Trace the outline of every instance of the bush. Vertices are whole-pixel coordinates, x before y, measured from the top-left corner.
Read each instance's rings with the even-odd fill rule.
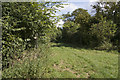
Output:
[[[2,56],[3,62],[3,68],[5,68],[9,67],[12,63],[12,61],[16,60],[22,55],[21,53],[22,51],[30,48],[34,48],[38,43],[39,42],[46,44],[47,43],[50,41],[51,37],[54,33],[53,29],[57,28],[54,26],[55,20],[50,19],[56,17],[51,15],[59,9],[56,9],[55,6],[59,6],[58,7],[62,4],[57,2],[53,3],[48,3],[50,2],[45,3],[29,2],[22,3],[20,2],[8,3],[6,2],[2,4],[2,34],[2,40],[3,46],[2,50],[3,58]],[[37,39],[34,39],[34,37],[37,37]],[[53,7],[54,5],[54,9]]]
[[[95,49],[100,50],[112,50],[113,48],[113,47],[112,43],[104,41],[105,42],[103,42],[98,46],[100,47],[95,47]]]
[[[117,25],[112,22],[114,21],[104,21],[102,22],[101,22],[97,24],[93,24],[90,30],[91,30],[91,33],[97,36],[98,39],[102,41],[106,41],[104,40],[110,41],[111,37],[113,37],[114,36],[117,29],[116,26]]]
[[[44,75],[45,70],[47,66],[46,64],[48,59],[47,57],[49,49],[47,48],[48,46],[44,44],[41,44],[41,46],[39,46],[39,49],[32,49],[29,51],[24,52],[23,54],[23,58],[16,61],[14,61],[12,66],[8,68],[3,70],[2,74],[2,78],[29,78],[27,79],[32,78],[41,78],[42,75]]]
[[[101,22],[97,24],[93,24],[90,29],[91,31],[91,35],[92,35],[97,38],[96,41],[97,42],[99,42],[97,44],[99,45],[99,49],[100,48],[103,49],[101,48],[108,49],[112,47],[112,46],[111,42],[110,44],[112,38],[114,37],[117,30],[116,24],[113,23],[113,21],[106,21],[106,18],[102,18]]]
[[[42,68],[41,61],[38,59],[32,60],[26,59],[26,60],[21,62],[20,64],[20,62],[18,63],[16,62],[14,66],[15,67],[11,67],[9,68],[4,70],[2,76],[4,78],[40,78],[40,75],[41,77],[43,70],[42,72],[43,69]]]

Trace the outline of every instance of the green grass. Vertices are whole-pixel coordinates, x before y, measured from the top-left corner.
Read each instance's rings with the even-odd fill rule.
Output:
[[[3,71],[3,78],[117,78],[118,72],[118,55],[116,51],[106,52],[108,51],[102,51],[87,49],[78,48],[72,45],[68,44],[56,43],[52,43],[52,46],[54,46],[49,48],[51,49],[47,52],[43,54],[48,56],[40,58],[40,56],[36,56],[38,57],[32,59],[33,55],[37,54],[42,55],[38,53],[41,51],[37,50],[33,52],[34,51],[32,51],[26,54],[30,54],[31,52],[31,56],[24,59],[19,62],[14,63],[14,66],[7,69]]]
[[[60,46],[58,45],[62,45],[59,43],[57,44],[54,43],[52,44],[57,46],[53,47],[51,47],[51,51],[52,51],[51,55],[49,57],[48,64],[46,65],[49,65],[48,70],[47,68],[48,72],[44,75],[44,77],[51,78],[51,77],[54,78],[117,78],[118,72],[118,54],[114,54],[118,52],[112,51],[114,52],[110,52],[102,51],[82,49],[77,49],[70,47],[69,46],[70,45],[64,44],[66,45],[64,46]],[[57,45],[59,46],[58,48]],[[67,46],[69,47],[64,47]]]

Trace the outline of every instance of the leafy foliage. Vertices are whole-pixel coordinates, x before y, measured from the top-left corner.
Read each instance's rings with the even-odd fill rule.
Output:
[[[120,27],[119,21],[120,23],[120,15],[119,14],[120,10],[117,8],[120,8],[120,1],[110,2],[106,2],[100,1],[102,2],[97,2],[94,6],[93,4],[93,9],[94,9],[96,13],[95,16],[98,20],[102,17],[100,16],[106,17],[107,21],[108,20],[114,21],[112,22],[115,23],[117,28],[115,35],[112,39],[112,43],[118,47],[118,51],[119,49],[120,43],[119,45],[120,41],[119,43],[120,39],[119,34],[120,36],[119,32],[120,34],[119,30],[120,32],[120,28],[119,25]]]
[[[7,2],[2,4],[3,8],[2,14],[3,30],[2,29],[3,37],[3,66],[9,66],[10,64],[10,60],[8,59],[18,59],[15,57],[20,57],[17,55],[21,55],[22,56],[21,52],[26,49],[33,48],[38,45],[38,43],[48,44],[53,37],[55,36],[52,36],[57,34],[54,34],[54,31],[57,30],[55,24],[55,22],[56,20],[51,19],[57,17],[55,16],[51,16],[58,10],[57,7],[61,7],[62,3],[58,2],[52,2],[54,3],[46,2],[47,3],[28,2],[20,3],[22,2],[7,3]],[[15,56],[14,58],[12,57]]]
[[[63,14],[63,16],[65,19],[64,18],[65,23],[64,24],[62,32],[63,30],[63,39],[65,42],[78,43],[80,44],[78,45],[85,45],[89,43],[88,31],[90,27],[90,24],[89,24],[91,16],[90,15],[87,11],[88,10],[81,9],[83,8],[79,8],[75,10],[70,14],[71,13]]]
[[[118,8],[120,7],[119,5],[120,1],[118,2],[104,2],[100,1],[102,2],[97,2],[93,5],[92,6],[94,11],[96,12],[94,16],[89,16],[91,15],[87,12],[88,11],[81,8],[79,8],[75,10],[71,13],[63,14],[65,24],[64,22],[64,24],[62,32],[63,41],[65,42],[76,43],[78,45],[83,46],[96,47],[105,45],[107,46],[103,48],[106,49],[117,49],[116,46],[119,48],[120,38],[119,37],[119,20],[119,10]],[[74,24],[78,24],[74,26],[74,29],[70,27]],[[78,25],[80,26],[77,26]]]
[[[103,19],[102,21],[101,19],[101,22],[97,24],[93,24],[90,29],[92,32],[92,34],[96,35],[99,40],[102,41],[110,41],[111,37],[113,37],[114,36],[117,29],[116,26],[117,25],[112,22],[114,21],[107,21]]]
[[[63,37],[64,41],[69,42],[74,42],[71,40],[74,40],[74,36],[73,38],[74,34],[78,31],[77,30],[80,26],[80,25],[75,23],[71,21],[66,21],[63,26],[62,35],[63,33],[62,37],[63,35],[62,39]]]
[[[115,3],[107,2],[97,2],[94,6],[93,4],[93,8],[96,12],[94,16],[91,16],[85,9],[79,8],[75,10],[71,13],[63,14],[63,17],[64,23],[62,28],[56,27],[57,22],[62,18],[59,16],[55,16],[55,12],[59,11],[59,7],[63,8],[62,3],[63,2],[45,2],[41,3],[35,2],[10,2],[8,3],[6,2],[2,4],[2,30],[2,43],[3,45],[2,50],[3,78],[25,78],[29,79],[32,78],[53,77],[57,76],[58,77],[66,77],[66,74],[68,74],[67,77],[87,77],[85,78],[92,77],[98,77],[99,74],[94,74],[97,69],[97,73],[102,73],[99,77],[102,76],[106,76],[115,77],[117,73],[112,71],[113,67],[109,67],[113,65],[115,72],[118,68],[114,66],[116,64],[117,60],[117,55],[115,54],[111,54],[111,52],[98,51],[94,50],[85,50],[83,49],[79,50],[71,48],[71,47],[78,48],[82,47],[95,49],[104,50],[110,51],[112,49],[116,49],[120,50],[120,35],[120,13],[120,9],[119,11],[120,5],[120,1],[118,2],[113,2]],[[59,43],[53,47],[49,46],[52,44],[49,42],[53,42],[55,41],[57,42],[62,41],[66,43],[69,43],[69,45],[65,44],[58,45]],[[103,65],[103,64],[107,63],[103,61],[111,62],[110,63],[110,66]],[[59,71],[56,70],[51,67],[56,67],[60,69]],[[79,62],[85,64],[85,66],[83,65],[77,65]],[[108,72],[111,74],[104,72],[102,72],[109,68]],[[64,64],[64,62],[58,60],[63,60],[65,61],[65,65],[61,65],[59,64]],[[85,72],[80,76],[79,74],[81,74],[81,70],[82,70]],[[96,61],[100,62],[100,64],[96,65]],[[76,46],[71,46],[70,43],[74,44]],[[67,62],[69,59],[72,63]],[[102,68],[98,67],[102,64]],[[81,69],[79,68],[76,66],[81,66]],[[67,71],[60,72],[62,71],[62,69]],[[72,59],[75,57],[76,61]],[[50,48],[53,52],[49,51]],[[67,66],[67,63],[71,64]],[[111,58],[115,57],[113,60]],[[97,56],[98,60],[98,61],[96,59]],[[85,73],[86,71],[86,75],[84,75]],[[85,68],[84,71],[83,67]],[[91,72],[89,72],[90,70],[91,69]],[[83,54],[80,53],[85,53]],[[61,75],[58,74],[63,74]]]
[[[49,50],[47,46],[48,45],[43,44],[42,43],[40,47],[39,45],[39,48],[34,50],[30,49],[32,50],[21,52],[25,55],[20,59],[16,60],[14,60],[12,64],[14,64],[8,68],[3,70],[2,78],[24,78],[28,79],[33,78],[42,78],[43,75],[47,66],[46,66],[45,62],[47,62],[48,58],[47,58],[49,54],[48,55]]]

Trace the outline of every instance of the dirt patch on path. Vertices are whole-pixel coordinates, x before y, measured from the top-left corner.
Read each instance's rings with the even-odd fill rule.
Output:
[[[79,72],[69,69],[71,68],[66,68],[66,66],[63,70],[61,67],[61,66],[66,65],[68,65],[64,63],[62,59],[60,62],[61,63],[57,65],[55,64],[52,66],[57,70],[59,70],[63,72],[63,71],[67,71],[73,74],[75,74],[78,79],[80,76],[81,75],[77,73]],[[77,74],[78,75],[76,75],[76,74]]]

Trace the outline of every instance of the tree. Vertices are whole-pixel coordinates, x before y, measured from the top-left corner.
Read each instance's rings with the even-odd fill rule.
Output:
[[[76,9],[76,10],[72,12],[72,16],[75,18],[73,19],[75,23],[78,23],[82,25],[80,26],[86,27],[90,26],[89,25],[90,14],[87,12],[88,11],[81,8],[80,8]]]
[[[113,21],[109,20],[107,22],[106,18],[102,18],[101,22],[97,24],[93,24],[90,29],[93,36],[94,34],[96,36],[100,46],[102,43],[102,45],[106,43],[107,41],[107,43],[111,43],[111,38],[114,37],[117,29],[116,24],[113,23]],[[107,48],[107,47],[106,46],[106,48]]]
[[[77,30],[80,26],[80,24],[75,23],[71,21],[66,21],[63,26],[62,35],[64,37],[61,37],[65,40],[63,41],[70,42],[74,42],[75,39],[77,39],[72,36],[79,30]]]
[[[71,13],[63,14],[64,19],[65,17],[64,22],[65,22],[63,28],[63,38],[68,41],[65,42],[70,42],[79,43],[79,45],[84,45],[89,43],[89,36],[88,32],[91,24],[89,24],[90,22],[91,17],[89,13],[88,14],[87,10],[80,8],[79,8],[75,10],[70,14]]]
[[[15,2],[7,3],[7,2],[2,4],[2,20],[3,24],[2,29],[3,27],[2,34],[3,32],[2,37],[3,46],[2,50],[3,62],[3,67],[9,67],[7,66],[11,65],[11,60],[20,58],[20,56],[22,56],[21,52],[26,49],[33,48],[34,48],[36,44],[37,46],[39,41],[40,42],[46,44],[50,41],[51,37],[50,36],[54,34],[55,27],[56,27],[54,23],[55,23],[55,20],[50,19],[55,17],[57,16],[52,16],[54,13],[55,12],[57,11],[56,6],[58,7],[62,4],[59,2],[54,2],[52,3],[48,2],[44,3],[30,2],[24,2],[26,3],[19,2]]]
[[[114,44],[115,45],[119,46],[120,44],[119,45],[120,41],[119,43],[120,39],[120,36],[119,38],[120,33],[120,29],[119,25],[120,27],[119,21],[120,23],[120,14],[119,16],[120,8],[120,1],[110,2],[106,2],[100,1],[102,2],[98,2],[94,5],[93,6],[93,10],[94,8],[96,12],[95,16],[98,21],[100,18],[100,16],[106,17],[106,19],[111,20],[116,24],[117,28],[117,30],[114,37],[113,36],[112,41]]]

